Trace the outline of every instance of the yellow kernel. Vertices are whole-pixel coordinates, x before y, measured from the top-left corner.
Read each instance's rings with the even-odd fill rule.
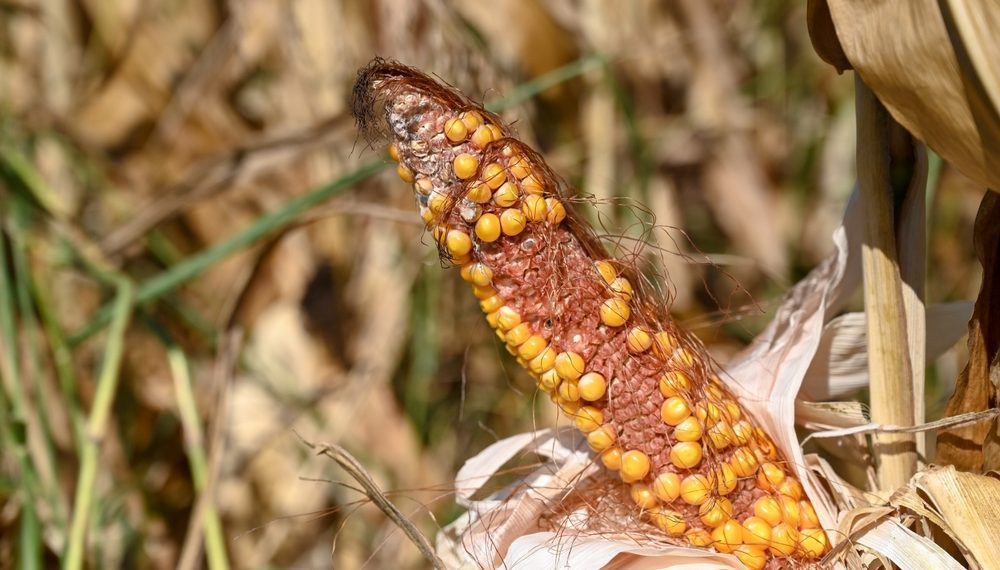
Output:
[[[731,400],[727,400],[723,403],[729,416],[730,421],[735,422],[739,421],[741,417],[741,410],[738,404]]]
[[[708,436],[713,446],[717,450],[722,450],[732,444],[735,438],[729,425],[726,421],[721,421],[710,428],[709,427]]]
[[[778,502],[774,497],[769,496],[765,496],[757,499],[753,505],[754,515],[765,521],[773,527],[779,524],[782,520],[782,515],[781,508]]]
[[[480,286],[484,286],[488,285],[492,282],[493,274],[492,270],[487,266],[482,263],[478,263],[471,264],[472,269],[470,271],[470,281],[474,284]]]
[[[771,538],[772,528],[770,524],[760,517],[752,516],[743,521],[743,543],[750,545],[769,546]]]
[[[510,173],[517,179],[520,180],[526,178],[530,173],[530,164],[527,159],[519,155],[515,155],[507,162]]]
[[[600,428],[603,423],[604,417],[602,411],[592,406],[582,406],[577,413],[574,421],[576,428],[585,433],[590,433]]]
[[[757,460],[753,453],[745,447],[740,447],[735,450],[730,463],[738,476],[743,477],[748,477],[753,476],[756,472],[758,464]]]
[[[800,527],[804,529],[815,528],[819,528],[820,524],[814,508],[809,501],[802,500],[799,503],[801,515],[800,523]]]
[[[627,303],[619,298],[614,297],[606,300],[601,306],[600,313],[602,322],[606,325],[612,327],[622,326],[627,322],[630,315],[630,309]]]
[[[475,156],[465,153],[464,153],[457,156],[453,162],[453,169],[456,176],[460,179],[464,180],[473,177],[476,173],[478,169],[478,160]]]
[[[588,444],[594,451],[599,452],[606,450],[616,441],[616,435],[611,425],[606,424],[587,435]]]
[[[633,502],[643,509],[651,509],[657,505],[657,500],[648,486],[641,483],[634,483],[630,489],[630,494]]]
[[[495,139],[491,130],[487,125],[480,125],[473,133],[471,139],[471,143],[478,148],[483,148]]]
[[[505,306],[498,309],[498,320],[497,320],[499,328],[505,331],[509,330],[520,324],[521,324],[521,318],[518,312],[510,306]]]
[[[472,288],[474,296],[479,300],[483,300],[489,298],[498,294],[495,288],[491,286],[487,286],[483,287],[474,285]]]
[[[575,352],[563,352],[557,355],[555,362],[555,368],[560,377],[567,380],[577,380],[583,374],[585,367],[585,363],[582,356]]]
[[[702,521],[706,526],[714,528],[720,526],[732,518],[733,506],[730,500],[724,497],[714,497],[699,506],[699,515]]]
[[[521,190],[527,194],[544,194],[544,188],[535,176],[530,174],[521,181]]]
[[[796,500],[802,499],[804,493],[801,485],[795,477],[788,476],[776,487],[777,492],[783,495],[788,496]]]
[[[747,445],[751,440],[753,433],[753,427],[746,420],[742,420],[733,425],[733,430],[735,438],[734,442],[739,445]]]
[[[484,299],[480,301],[480,306],[484,313],[491,313],[498,310],[503,306],[503,300],[499,296],[495,295],[494,296]]]
[[[614,447],[601,453],[601,459],[606,468],[615,471],[621,469],[622,455],[620,448]]]
[[[798,528],[799,527],[801,514],[799,503],[790,497],[783,496],[779,496],[778,501],[781,507],[783,521],[791,526]]]
[[[822,529],[814,528],[816,529],[805,529],[801,531],[798,543],[798,549],[807,558],[813,559],[821,557],[826,551],[828,546],[827,536]]]
[[[446,244],[446,240],[448,229],[444,225],[440,225],[433,228],[432,232],[432,236],[437,243],[442,246]]]
[[[677,396],[673,396],[665,400],[661,408],[661,418],[665,424],[676,426],[692,414],[689,406],[683,398]]]
[[[783,482],[785,478],[785,474],[783,470],[775,464],[768,462],[760,465],[757,477],[758,488],[769,492],[775,490],[778,485]]]
[[[509,182],[505,182],[493,193],[492,200],[498,205],[505,208],[512,206],[518,201],[518,192],[515,186]]]
[[[622,455],[622,461],[621,474],[622,480],[628,483],[638,481],[646,477],[650,468],[650,459],[646,454],[638,450],[629,450]]]
[[[486,314],[486,318],[490,326],[495,329],[498,326],[497,321],[499,311]]]
[[[425,223],[425,224],[429,225],[433,222],[435,218],[435,214],[428,208],[421,208],[421,218]]]
[[[671,536],[681,536],[687,528],[686,522],[681,514],[676,511],[658,508],[652,508],[648,514],[650,521],[664,532]]]
[[[539,378],[539,387],[548,392],[552,392],[557,389],[561,381],[561,380],[555,372],[553,368],[542,373]]]
[[[697,418],[690,416],[677,424],[673,432],[673,437],[679,441],[684,442],[695,442],[700,440],[703,434],[703,430],[701,424]]]
[[[661,393],[668,398],[675,396],[686,394],[690,388],[690,380],[684,372],[675,370],[667,373],[662,376],[659,382],[659,388]]]
[[[731,553],[742,544],[742,526],[736,520],[730,519],[720,526],[715,528],[711,534],[713,547],[720,552],[725,553]]]
[[[686,469],[692,468],[696,466],[701,462],[703,455],[703,451],[700,444],[693,442],[679,442],[672,447],[669,456],[672,463],[679,468]]]
[[[547,346],[547,341],[540,335],[532,335],[523,343],[518,348],[518,356],[526,361],[533,359],[540,354]]]
[[[474,132],[483,122],[482,115],[478,112],[473,110],[465,112],[460,115],[460,118],[465,125],[467,132]]]
[[[413,183],[415,178],[413,171],[403,164],[401,162],[397,167],[397,173],[401,180],[407,183]]]
[[[472,242],[470,236],[466,233],[459,230],[452,230],[447,233],[446,245],[449,252],[453,257],[463,256],[470,252],[472,247]]]
[[[433,184],[430,179],[423,177],[417,179],[413,184],[414,191],[422,195],[429,195],[433,188]]]
[[[524,229],[526,225],[526,218],[520,209],[511,208],[504,210],[500,216],[500,220],[501,228],[504,234],[510,236],[514,236],[520,234]]]
[[[387,148],[387,151],[391,159],[398,162],[400,158],[397,145],[394,143],[390,143]]]
[[[546,220],[553,225],[557,225],[565,219],[567,215],[567,211],[561,201],[555,198],[546,198],[547,211]],[[529,189],[525,189],[525,193],[531,193]]]
[[[680,494],[681,486],[681,480],[678,474],[671,472],[663,472],[654,479],[652,485],[652,491],[659,499],[667,503],[672,502],[677,499]]]
[[[475,233],[480,240],[487,243],[495,241],[499,238],[501,231],[501,220],[495,214],[487,213],[480,217],[475,226]]]
[[[528,195],[523,199],[522,209],[529,221],[536,222],[540,222],[546,219],[547,207],[545,200],[541,197],[537,195]]]
[[[798,530],[785,523],[780,523],[772,526],[771,536],[769,544],[771,553],[777,556],[782,557],[791,556],[797,548],[799,543],[800,535]]]
[[[604,396],[606,392],[607,384],[606,379],[600,373],[594,372],[588,372],[579,378],[578,385],[581,398],[588,401],[594,401],[598,400]]]
[[[489,187],[481,181],[477,180],[470,183],[466,194],[466,198],[475,203],[482,204],[489,202],[492,197],[492,193]]]
[[[428,197],[428,207],[430,211],[436,214],[443,213],[447,208],[450,202],[448,195],[439,190],[433,190]]]
[[[570,416],[574,416],[578,411],[581,405],[580,405],[579,401],[567,401],[558,396],[557,403],[560,408],[566,415]]]
[[[611,262],[606,260],[595,261],[595,267],[605,283],[609,285],[617,278],[617,270]]]
[[[705,475],[699,474],[694,474],[686,477],[681,481],[680,488],[680,498],[685,502],[692,505],[700,505],[706,502],[711,495],[713,486],[712,482]]]
[[[642,353],[648,349],[652,344],[652,338],[648,331],[643,326],[631,327],[626,336],[628,350],[634,354]]]
[[[672,355],[670,359],[671,364],[681,365],[689,368],[693,366],[695,361],[695,358],[692,352],[682,347],[676,350]]]
[[[506,332],[507,344],[513,347],[516,347],[525,342],[531,337],[531,330],[527,323],[521,323],[510,330]]]
[[[719,495],[727,495],[737,488],[738,479],[732,467],[727,463],[722,463],[716,472],[717,491]]]
[[[449,141],[456,143],[463,141],[468,137],[468,130],[462,120],[458,118],[452,118],[445,123],[444,132]]]
[[[712,538],[708,531],[701,529],[692,529],[686,533],[685,537],[690,544],[699,547],[707,547],[712,545]]]
[[[713,402],[706,402],[704,403],[699,403],[695,408],[695,414],[707,427],[711,427],[718,423],[721,418],[721,411]]]
[[[578,386],[575,382],[569,381],[563,381],[558,388],[558,393],[565,401],[575,402],[579,401],[580,397]]]
[[[505,138],[505,136],[502,129],[498,126],[491,123],[487,125],[492,135],[492,140],[496,141]],[[504,149],[505,155],[509,155],[510,150],[509,147]]]
[[[541,353],[536,356],[529,361],[528,367],[531,372],[535,374],[541,374],[551,369],[552,369],[556,354],[556,352],[550,347],[546,346]]]
[[[631,283],[624,277],[617,277],[610,283],[609,288],[613,293],[628,303],[632,298],[634,293]]]
[[[757,545],[749,545],[745,544],[737,547],[732,553],[750,570],[761,570],[765,567],[767,560],[767,556],[764,547]]]
[[[498,189],[506,180],[506,175],[502,166],[498,163],[493,162],[485,166],[483,170],[483,179],[488,187],[494,190]]]

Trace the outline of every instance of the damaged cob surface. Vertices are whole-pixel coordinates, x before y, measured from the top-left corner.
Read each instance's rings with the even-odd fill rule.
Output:
[[[591,230],[568,212],[559,182],[538,154],[515,138],[499,118],[415,69],[377,59],[359,72],[351,104],[360,128],[371,141],[386,139],[400,179],[412,185],[421,216],[438,245],[441,259],[459,268],[498,337],[581,432],[602,463],[621,478],[643,518],[669,536],[696,546],[734,554],[749,568],[798,567],[821,558],[830,544],[803,489],[772,440],[721,382],[701,342],[676,326],[665,309],[647,301],[630,268],[608,257]]]

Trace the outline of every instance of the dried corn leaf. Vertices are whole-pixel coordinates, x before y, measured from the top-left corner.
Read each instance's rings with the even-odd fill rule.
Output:
[[[826,0],[840,45],[854,69],[860,74],[899,123],[978,183],[996,190],[1000,187],[1000,143],[1000,82],[995,63],[1000,57],[1000,8],[997,3],[921,0],[902,2],[884,2],[876,0]]]

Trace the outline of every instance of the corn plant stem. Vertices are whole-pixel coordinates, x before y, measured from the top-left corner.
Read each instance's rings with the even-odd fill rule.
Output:
[[[204,446],[204,438],[192,386],[188,362],[185,354],[177,345],[173,344],[167,348],[168,361],[172,373],[179,414],[184,429],[186,453],[188,457],[195,491],[199,493],[209,492],[207,458]],[[212,498],[208,497],[204,502],[201,515],[206,550],[209,568],[213,570],[225,570],[229,567],[220,520]]]
[[[892,193],[889,175],[888,114],[869,87],[856,74],[855,91],[857,122],[857,167],[865,230],[862,257],[865,306],[869,344],[869,366],[872,422],[902,426],[914,426],[914,399],[900,269],[897,258]],[[906,484],[916,469],[915,440],[913,434],[878,434],[873,439],[878,466],[878,482],[882,491],[890,491]]]
[[[331,183],[320,187],[300,197],[291,200],[284,205],[260,218],[248,227],[226,240],[195,255],[141,284],[136,293],[136,303],[142,305],[154,301],[167,292],[193,279],[222,259],[252,244],[259,239],[286,226],[306,211],[374,175],[385,167],[386,163],[382,160],[369,162]],[[487,103],[486,108],[495,111],[501,111],[527,100],[543,91],[597,67],[605,65],[605,61],[598,55],[584,57],[517,87],[506,97]],[[111,320],[111,308],[107,306],[100,308],[91,321],[69,337],[70,346],[76,346],[106,326]]]
[[[135,299],[134,286],[126,279],[116,276],[116,295],[111,310],[110,329],[97,384],[96,392],[86,427],[86,439],[83,450],[77,483],[69,539],[63,560],[63,568],[67,570],[79,570],[83,565],[87,527],[94,496],[100,446],[106,431],[113,402],[116,394],[120,368],[123,353],[125,332],[131,316]]]

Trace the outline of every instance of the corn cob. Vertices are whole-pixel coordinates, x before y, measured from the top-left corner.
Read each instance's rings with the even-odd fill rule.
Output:
[[[423,219],[445,263],[459,267],[499,339],[583,434],[601,462],[624,482],[644,519],[672,538],[737,556],[749,568],[799,567],[817,561],[830,545],[812,506],[777,447],[720,380],[701,342],[677,327],[666,312],[647,300],[628,266],[608,257],[592,231],[564,203],[566,194],[540,155],[515,138],[498,117],[415,69],[377,59],[359,72],[351,106],[360,128],[370,141],[388,138],[399,177],[412,186]]]

